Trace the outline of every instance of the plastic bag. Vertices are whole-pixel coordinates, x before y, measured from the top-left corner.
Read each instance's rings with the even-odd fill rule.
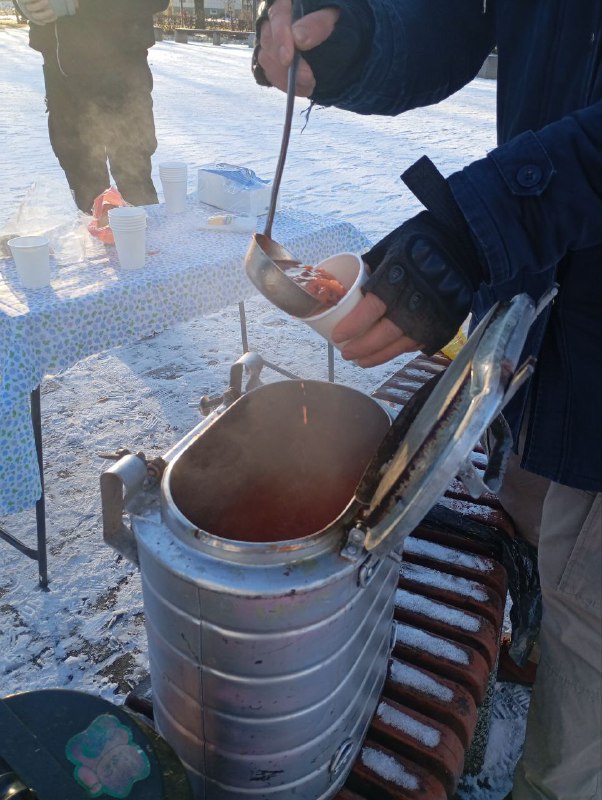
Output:
[[[469,520],[458,512],[436,504],[425,518],[424,523],[444,527],[469,538],[483,541],[490,545],[506,570],[508,578],[508,590],[512,603],[510,618],[512,625],[511,643],[508,652],[513,661],[520,667],[525,666],[534,643],[538,636],[541,622],[542,604],[536,549],[522,538],[513,538],[504,532],[473,520]]]
[[[85,257],[91,241],[87,229],[88,217],[77,208],[70,190],[63,178],[44,176],[31,185],[14,214],[0,229],[0,249],[3,255],[10,256],[6,243],[11,237],[33,235],[42,235],[48,238],[51,252],[58,264],[67,264],[81,262]]]
[[[92,211],[92,221],[88,224],[88,229],[91,234],[106,244],[114,244],[114,238],[113,233],[109,225],[108,214],[109,210],[113,208],[129,205],[123,198],[116,187],[112,186],[100,194],[94,201]]]
[[[450,360],[454,360],[457,356],[462,348],[467,343],[467,338],[462,329],[459,329],[458,331],[451,341],[441,348],[441,352]]]

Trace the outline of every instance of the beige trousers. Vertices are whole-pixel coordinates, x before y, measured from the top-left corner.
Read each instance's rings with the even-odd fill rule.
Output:
[[[516,458],[510,468],[500,499],[505,496],[507,511],[520,517],[519,529],[530,526],[528,538],[534,542],[532,520],[540,518],[538,555],[542,597],[541,655],[531,699],[523,755],[517,767],[512,794],[513,800],[602,800],[602,691],[602,494],[573,489],[539,479],[518,469]],[[526,485],[526,492],[520,492],[521,485]]]
[[[511,453],[498,497],[506,512],[511,516],[517,532],[532,545],[537,548],[539,539],[543,506],[547,492],[550,487],[550,480],[529,472],[520,468],[520,458],[517,454]]]

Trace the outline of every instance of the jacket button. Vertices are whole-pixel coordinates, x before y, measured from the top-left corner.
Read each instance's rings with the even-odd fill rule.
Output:
[[[517,181],[522,187],[529,188],[536,186],[541,181],[542,175],[542,171],[540,167],[536,165],[525,165],[518,170],[516,177]]]

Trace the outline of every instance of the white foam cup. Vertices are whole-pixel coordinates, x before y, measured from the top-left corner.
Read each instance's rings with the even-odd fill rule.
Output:
[[[139,269],[145,265],[146,257],[146,213],[144,208],[126,206],[108,210],[109,224],[113,233],[117,253],[121,267],[125,269]]]
[[[163,162],[159,164],[159,175],[162,182],[167,181],[176,181],[187,180],[188,172],[188,167],[186,162]]]
[[[50,285],[49,241],[47,237],[41,236],[23,236],[10,239],[8,242],[15,264],[20,283],[23,287],[32,289],[44,287]]]
[[[159,165],[159,173],[162,185],[166,209],[169,214],[181,213],[186,210],[187,184],[187,164],[184,162],[164,162]]]
[[[135,228],[146,227],[147,214],[143,206],[124,206],[110,209],[108,213],[109,219],[109,224],[111,229],[118,228],[121,230]]]
[[[186,209],[187,187],[187,178],[177,180],[168,180],[162,179],[162,185],[167,214],[176,214],[184,212]]]
[[[336,325],[359,303],[363,296],[361,288],[368,278],[366,267],[360,256],[352,253],[342,253],[331,257],[316,265],[332,275],[347,289],[346,293],[336,305],[314,316],[303,318],[304,322],[330,342],[340,351],[345,343],[333,344],[331,336]]]
[[[172,173],[176,173],[187,172],[187,162],[179,161],[164,161],[159,164],[159,172]]]

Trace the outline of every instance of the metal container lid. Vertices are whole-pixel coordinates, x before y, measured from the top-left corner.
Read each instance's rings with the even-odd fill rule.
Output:
[[[518,368],[518,363],[529,328],[542,307],[552,298],[553,292],[537,306],[527,294],[516,295],[510,302],[494,307],[478,326],[456,358],[432,386],[426,385],[430,393],[418,409],[407,407],[401,412],[365,473],[355,494],[355,500],[363,507],[355,518],[356,526],[352,532],[353,554],[363,534],[363,547],[378,556],[393,555],[401,549],[404,539],[421,521],[444,492],[452,479],[459,474],[475,497],[493,486],[485,484],[470,465],[470,458],[473,448],[518,388],[533,371],[532,360]],[[511,442],[505,441],[499,445],[506,449]]]

